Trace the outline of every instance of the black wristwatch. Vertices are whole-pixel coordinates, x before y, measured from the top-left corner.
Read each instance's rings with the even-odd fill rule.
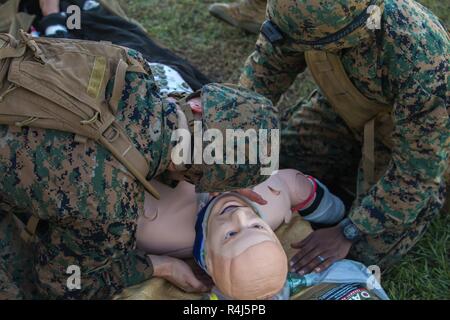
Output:
[[[345,238],[353,243],[359,240],[362,236],[361,232],[360,231],[353,223],[349,218],[344,218],[339,224],[340,227]]]

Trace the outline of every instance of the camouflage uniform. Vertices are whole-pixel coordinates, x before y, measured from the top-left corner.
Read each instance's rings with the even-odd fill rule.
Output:
[[[0,125],[0,264],[0,298],[109,298],[123,288],[136,284],[151,277],[153,272],[152,265],[144,253],[136,249],[135,233],[138,215],[143,212],[144,200],[144,187],[102,146],[91,140],[84,143],[76,142],[74,134],[53,130],[28,127],[22,128]],[[163,173],[169,165],[171,149],[176,142],[171,142],[171,132],[179,127],[175,103],[160,97],[160,90],[148,68],[149,75],[128,71],[116,119],[123,126],[133,142],[150,163],[150,172]],[[278,127],[277,113],[269,100],[246,89],[230,86],[212,84],[204,87],[201,92],[201,98],[208,116],[202,120],[205,126],[218,128],[221,123],[258,127]],[[205,171],[198,170],[188,176],[202,188],[202,173],[208,181],[204,186],[223,189],[224,177],[236,175],[239,179],[232,187],[245,187],[258,183],[267,177],[255,174],[244,177],[241,171],[247,172],[258,166],[228,166],[228,172],[214,170],[216,165],[205,166]],[[18,228],[14,220],[24,212],[40,216],[36,240],[27,246],[20,238]],[[69,290],[66,284],[70,274],[65,273],[70,265],[80,266],[81,270],[81,290]],[[238,118],[223,109],[225,101],[241,112]],[[113,84],[110,80],[107,97],[111,95]],[[145,65],[140,55],[130,51]],[[235,102],[244,97],[239,105]]]
[[[372,31],[364,26],[331,43],[311,46],[304,43],[326,37],[343,28],[368,7],[371,1],[299,1],[269,0],[266,18],[274,22],[284,37],[281,42],[272,44],[261,33],[256,45],[256,49],[247,60],[241,79],[240,84],[253,89],[276,102],[300,72],[306,69],[304,51],[313,49],[339,53],[346,73],[359,91],[369,98],[392,106],[392,116],[395,127],[392,136],[394,146],[392,151],[376,140],[376,170],[380,179],[366,192],[361,191],[363,176],[358,163],[361,153],[361,137],[353,133],[319,90],[283,113],[280,166],[302,170],[328,182],[346,183],[358,173],[357,198],[347,216],[363,234],[363,238],[352,246],[349,256],[367,265],[378,264],[383,268],[390,265],[414,245],[442,206],[445,188],[444,173],[447,167],[450,144],[448,63],[450,46],[448,33],[435,16],[427,9],[413,0],[395,0],[376,1],[382,11],[380,31]]]

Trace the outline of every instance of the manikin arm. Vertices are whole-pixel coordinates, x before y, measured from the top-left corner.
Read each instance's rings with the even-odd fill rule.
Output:
[[[262,206],[258,205],[263,218],[274,230],[280,226],[283,222],[289,222],[294,208],[294,212],[299,212],[307,221],[316,223],[327,224],[334,224],[338,222],[343,218],[345,209],[341,200],[329,192],[329,190],[315,178],[306,176],[299,171],[291,169],[280,170],[264,182],[256,186],[254,190],[262,196],[269,203]]]

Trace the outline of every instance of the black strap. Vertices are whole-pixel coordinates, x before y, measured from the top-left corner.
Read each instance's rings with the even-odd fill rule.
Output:
[[[324,195],[324,190],[321,186],[321,185],[317,183],[317,186],[316,195],[312,204],[305,209],[303,210],[299,210],[299,214],[303,217],[305,217],[314,212],[319,206],[321,202]]]

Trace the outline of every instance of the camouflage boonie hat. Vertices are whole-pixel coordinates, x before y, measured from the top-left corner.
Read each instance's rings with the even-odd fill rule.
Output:
[[[368,19],[375,19],[374,15],[382,15],[384,8],[384,0],[299,0],[295,1],[279,0],[269,0],[267,8],[267,18],[275,24],[283,34],[289,37],[293,42],[305,47],[304,50],[314,48],[326,50],[339,50],[345,48],[353,47],[359,44],[363,39],[368,38],[373,31],[366,27]]]
[[[226,129],[240,129],[245,132],[249,129],[255,129],[258,148],[259,146],[259,129],[268,129],[267,139],[270,139],[270,129],[279,129],[278,111],[270,100],[248,89],[232,84],[222,84],[212,83],[204,86],[201,90],[201,98],[203,109],[202,123],[204,132],[208,129],[218,129],[223,135],[223,164],[193,164],[184,174],[196,187],[196,192],[221,192],[250,187],[260,183],[267,179],[269,175],[262,175],[260,171],[262,165],[259,156],[259,150],[256,164],[249,164],[249,149],[256,146],[245,139],[245,164],[226,164]],[[264,139],[267,143],[267,151],[271,149],[271,143],[279,143],[279,141],[272,141]],[[243,146],[233,143],[236,159],[237,148]],[[203,142],[203,151],[207,145],[212,142]],[[278,164],[278,155],[274,156]]]

